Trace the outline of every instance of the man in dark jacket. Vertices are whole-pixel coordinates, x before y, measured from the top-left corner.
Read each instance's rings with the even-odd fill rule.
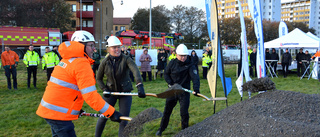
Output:
[[[288,71],[288,66],[291,65],[292,58],[290,53],[289,52],[287,48],[286,51],[282,56],[281,65],[282,63],[282,69],[284,77],[285,79],[287,77]]]
[[[296,57],[297,65],[297,74],[299,78],[303,72],[302,73],[302,68],[303,66],[302,61],[305,55],[303,52],[303,50],[304,49],[300,48],[299,52]]]
[[[92,56],[94,56],[91,58],[95,61],[92,67],[94,74],[96,74],[96,70],[99,68],[101,56],[100,55],[97,51],[96,49],[95,49]]]
[[[250,63],[251,65],[250,70],[250,74],[253,78],[253,73],[255,77],[257,77],[256,62],[256,56],[257,56],[256,52],[256,48],[255,47],[250,55]]]
[[[271,64],[271,65],[272,68],[269,68],[272,69],[273,67],[273,69],[276,74],[277,72],[277,63],[279,60],[279,55],[277,54],[275,49],[273,47],[272,49],[272,53],[270,55],[270,60],[276,60],[278,61],[273,61]]]
[[[303,62],[304,64],[305,70],[308,68],[307,72],[306,72],[305,76],[306,75],[310,74],[310,67],[308,69],[309,64],[310,66],[311,57],[311,56],[308,51],[307,49],[305,52],[305,55],[303,60],[307,61],[308,62]]]
[[[183,88],[190,89],[190,81],[192,80],[193,84],[193,88],[196,93],[195,95],[196,95],[201,92],[199,92],[200,83],[199,76],[194,65],[191,62],[191,60],[189,56],[188,57],[188,52],[187,48],[184,44],[180,44],[177,48],[177,58],[170,61],[168,65],[165,70],[164,77],[166,81],[169,85],[172,85],[176,83],[181,85]],[[180,105],[180,109],[181,123],[182,129],[184,129],[188,127],[189,118],[188,107],[189,109],[190,99],[190,95],[187,91],[183,93],[166,99],[165,109],[164,110],[163,115],[160,126],[156,134],[157,136],[161,136],[162,132],[167,128],[169,122],[170,116],[174,107],[175,107],[178,101],[179,101]]]

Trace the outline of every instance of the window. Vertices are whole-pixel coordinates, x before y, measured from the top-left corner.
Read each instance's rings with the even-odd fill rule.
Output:
[[[119,30],[118,29],[118,26],[115,26],[115,31]]]
[[[83,20],[82,23],[83,23],[82,26],[85,27],[93,27],[93,21],[89,20]]]
[[[81,10],[86,11],[93,11],[93,5],[83,5],[83,9]]]
[[[76,12],[77,11],[76,6],[77,5],[72,5],[72,12]]]
[[[269,15],[271,15],[271,12],[269,12]]]
[[[71,27],[74,28],[76,27],[76,20],[72,20],[72,22]]]
[[[121,26],[120,29],[121,30],[125,30],[125,26]]]
[[[106,15],[108,15],[108,8],[106,8]]]

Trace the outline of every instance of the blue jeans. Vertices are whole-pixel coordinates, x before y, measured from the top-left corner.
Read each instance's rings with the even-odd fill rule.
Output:
[[[73,125],[72,121],[63,121],[57,120],[45,119],[50,126],[51,126],[52,136],[53,137],[76,137],[76,135],[74,129],[74,123]]]

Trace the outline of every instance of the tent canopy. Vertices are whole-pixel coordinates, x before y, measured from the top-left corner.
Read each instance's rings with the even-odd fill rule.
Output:
[[[318,41],[320,41],[320,38],[319,38],[310,32],[307,32],[309,33],[305,33],[312,38],[313,38]]]
[[[265,42],[264,44],[264,48],[314,48],[319,49],[320,47],[320,41],[317,40],[311,37],[299,29],[297,28],[292,31],[284,36],[281,37],[268,42]]]

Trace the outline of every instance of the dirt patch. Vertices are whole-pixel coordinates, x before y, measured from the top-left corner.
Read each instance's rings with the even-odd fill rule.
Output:
[[[128,123],[124,130],[123,135],[124,137],[131,136],[137,136],[143,127],[143,123],[144,124],[151,121],[162,117],[163,113],[155,108],[151,107],[141,112],[129,122]]]
[[[312,94],[304,94],[296,92],[275,90],[276,91],[269,91],[255,96],[250,99],[241,102],[231,106],[205,119],[205,120],[179,132],[176,136],[190,137],[199,136],[271,136],[269,137],[278,136],[298,137],[305,136],[320,136],[320,107],[318,106],[320,103],[320,95]]]
[[[243,89],[241,90],[246,91],[250,91],[254,93],[259,91],[272,90],[276,89],[275,85],[273,81],[271,81],[269,77],[262,77],[264,78],[260,78],[254,79],[245,83],[242,85]]]

